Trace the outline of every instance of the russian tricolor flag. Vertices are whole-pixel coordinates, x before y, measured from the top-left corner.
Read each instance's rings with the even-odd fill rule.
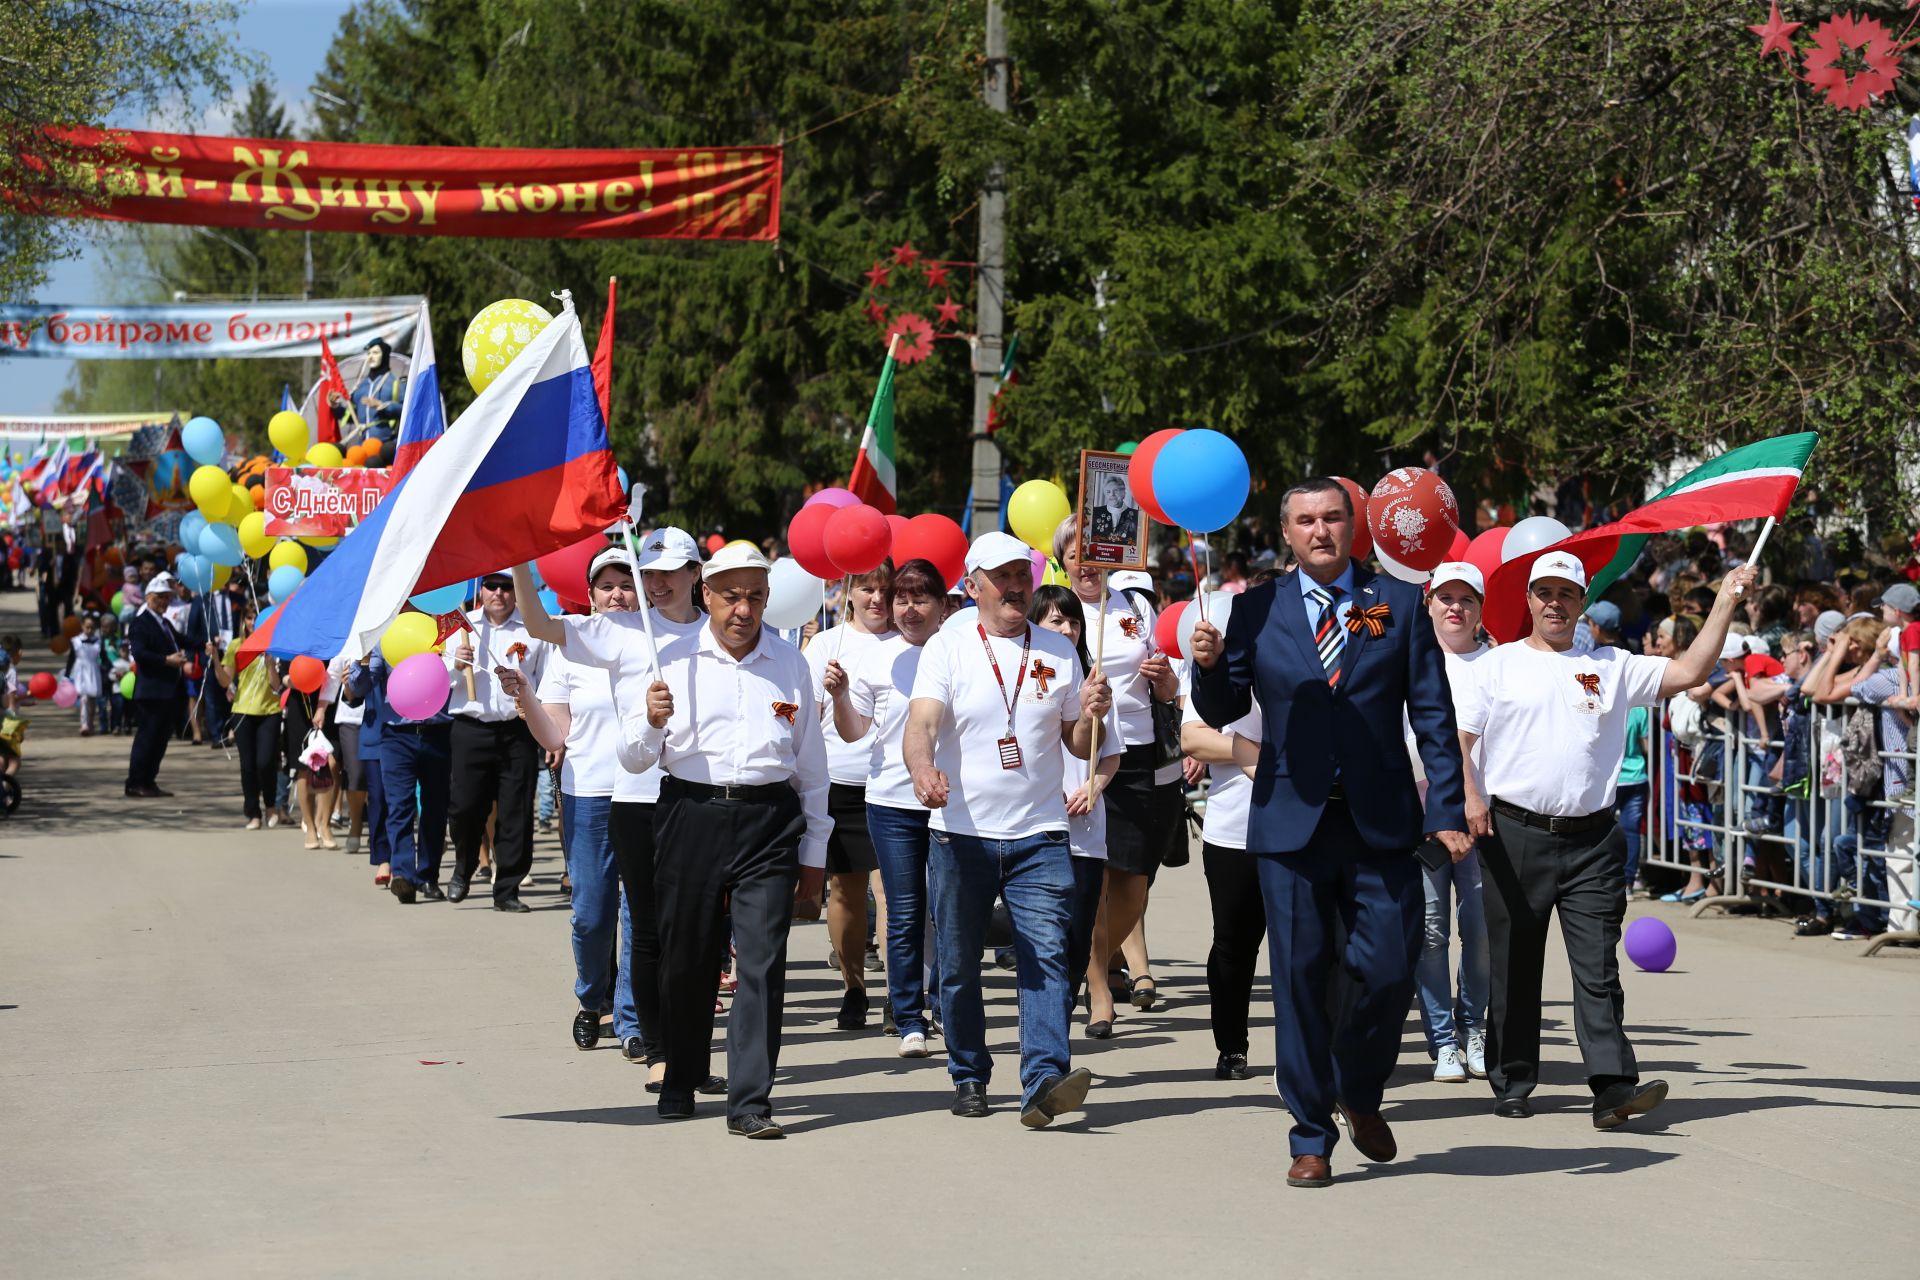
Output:
[[[577,317],[567,296],[562,311],[478,398],[366,520],[353,529],[242,650],[356,660],[369,652],[412,594],[476,577],[578,542],[607,528],[626,508]]]
[[[416,328],[416,337],[408,371],[399,429],[391,472],[395,480],[401,479],[416,467],[427,451],[446,432],[445,411],[432,344],[431,326],[426,302],[422,302]]]

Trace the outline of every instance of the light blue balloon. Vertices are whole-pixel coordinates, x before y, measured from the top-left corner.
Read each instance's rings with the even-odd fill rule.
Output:
[[[194,510],[186,513],[181,519],[178,532],[178,540],[188,551],[198,551],[201,533],[206,529],[208,522],[200,512]]]
[[[550,616],[556,616],[560,614],[561,608],[556,592],[550,589],[541,589],[537,594],[544,608]]]
[[[223,461],[225,449],[224,433],[217,422],[205,416],[197,416],[187,422],[182,429],[182,445],[189,456],[202,465],[218,465]]]
[[[294,565],[282,565],[272,571],[268,581],[268,589],[270,598],[276,605],[289,597],[304,580],[304,574]]]
[[[183,551],[175,560],[174,570],[176,578],[184,585],[196,593],[208,591],[212,588],[214,566],[210,558]]]
[[[1231,438],[1210,429],[1186,430],[1162,446],[1151,473],[1154,494],[1164,512],[1177,527],[1203,533],[1212,533],[1234,522],[1245,505],[1250,489],[1250,470],[1244,454]]]
[[[223,523],[208,523],[202,531],[198,541],[198,554],[212,562],[215,566],[237,567],[245,557],[236,531],[233,527]]]
[[[436,615],[448,612],[463,605],[468,597],[469,580],[411,596],[409,602],[425,613]]]
[[[621,493],[626,495],[631,493],[631,484],[629,476],[623,467],[616,466],[617,475]]]

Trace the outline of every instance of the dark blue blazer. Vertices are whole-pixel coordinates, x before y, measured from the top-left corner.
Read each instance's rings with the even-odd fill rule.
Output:
[[[183,695],[185,686],[182,670],[168,663],[168,656],[185,648],[185,643],[171,624],[148,609],[143,608],[136,612],[124,631],[136,673],[134,701],[170,700]]]
[[[1309,843],[1336,778],[1344,786],[1354,824],[1369,847],[1383,851],[1415,848],[1429,831],[1465,829],[1462,761],[1445,662],[1417,587],[1354,564],[1354,610],[1385,603],[1391,613],[1381,636],[1349,631],[1338,683],[1331,688],[1314,646],[1296,571],[1240,595],[1226,632],[1224,656],[1210,669],[1193,668],[1192,695],[1199,715],[1220,730],[1247,714],[1257,697],[1265,722],[1254,782],[1247,848],[1255,853],[1289,853]],[[1403,710],[1413,732],[1429,784],[1424,815],[1403,736]]]

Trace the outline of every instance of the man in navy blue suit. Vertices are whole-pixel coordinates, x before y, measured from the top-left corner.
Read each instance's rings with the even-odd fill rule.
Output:
[[[1391,1161],[1398,1147],[1379,1109],[1411,998],[1425,909],[1415,848],[1430,833],[1458,860],[1472,848],[1465,824],[1462,760],[1443,655],[1426,620],[1419,588],[1373,572],[1351,559],[1354,512],[1346,491],[1333,479],[1315,478],[1293,487],[1282,500],[1283,533],[1300,567],[1240,597],[1224,638],[1203,620],[1194,630],[1192,694],[1200,716],[1220,729],[1243,717],[1257,698],[1265,724],[1253,789],[1247,848],[1255,856],[1267,915],[1275,1013],[1276,1084],[1293,1117],[1289,1186],[1329,1186],[1337,1109],[1363,1157]],[[1351,999],[1337,1028],[1328,1013],[1329,981],[1338,962],[1352,981]],[[1403,736],[1403,715],[1412,728],[1428,782],[1424,815]],[[1336,956],[1336,919],[1345,927],[1345,953]]]

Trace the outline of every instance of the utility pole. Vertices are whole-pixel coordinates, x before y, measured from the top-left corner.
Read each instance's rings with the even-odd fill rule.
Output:
[[[991,164],[979,197],[980,239],[976,277],[977,337],[973,347],[974,387],[971,531],[974,537],[1000,529],[1002,453],[986,431],[1004,348],[1006,167],[1002,160]],[[1008,114],[1011,71],[1001,0],[986,0],[984,98],[989,108],[1003,115]]]

